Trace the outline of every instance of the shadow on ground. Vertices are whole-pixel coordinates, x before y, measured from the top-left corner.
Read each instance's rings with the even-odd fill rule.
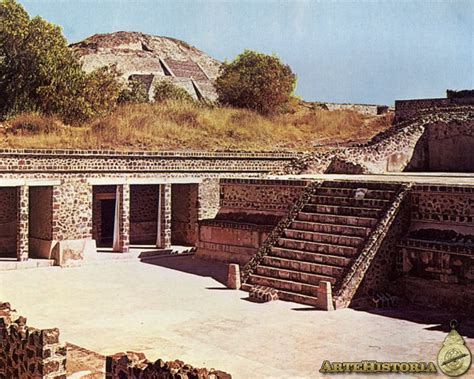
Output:
[[[397,308],[375,309],[365,310],[364,312],[380,315],[385,317],[396,318],[420,324],[426,324],[425,330],[449,332],[451,329],[450,324],[452,319],[458,322],[457,331],[462,335],[469,338],[474,338],[474,319],[471,315],[447,311],[413,306],[404,306]]]
[[[141,261],[144,263],[162,267],[204,277],[210,277],[222,284],[226,286],[227,276],[227,264],[202,260],[192,256],[175,256],[173,257],[161,257],[144,261]],[[218,287],[208,287],[209,290],[222,289]]]

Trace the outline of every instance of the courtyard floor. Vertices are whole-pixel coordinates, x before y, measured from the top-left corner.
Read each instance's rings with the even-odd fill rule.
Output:
[[[0,301],[7,301],[28,319],[28,325],[43,328],[59,327],[61,334],[61,340],[104,355],[124,351],[142,351],[151,361],[160,358],[165,360],[180,359],[195,366],[220,369],[229,372],[235,378],[318,378],[322,361],[357,361],[369,359],[391,361],[434,361],[448,330],[449,319],[459,316],[447,313],[403,309],[368,312],[348,309],[331,312],[318,311],[306,306],[280,301],[263,304],[248,302],[246,292],[225,289],[226,266],[202,261],[189,257],[159,258],[145,263],[137,261],[110,263],[63,269],[55,267],[0,272]],[[474,320],[465,319],[459,332],[465,336],[468,345],[474,352]],[[395,377],[410,377],[404,374]]]

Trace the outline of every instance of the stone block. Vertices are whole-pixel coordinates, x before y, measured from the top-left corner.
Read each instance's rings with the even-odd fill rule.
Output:
[[[237,264],[230,264],[229,263],[228,268],[227,287],[233,289],[240,289],[241,285],[240,270],[240,266]]]
[[[332,290],[331,283],[327,281],[320,281],[319,284],[317,292],[317,303],[316,308],[329,311],[335,310],[334,309],[333,301],[332,296]]]
[[[278,300],[278,290],[269,287],[256,285],[251,288],[249,292],[249,298],[250,300],[255,302],[262,303],[271,301]]]

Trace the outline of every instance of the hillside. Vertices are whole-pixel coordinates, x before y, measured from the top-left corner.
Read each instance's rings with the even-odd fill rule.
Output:
[[[29,114],[21,115],[0,125],[0,148],[94,149],[139,150],[161,151],[166,150],[199,150],[218,151],[229,150],[252,151],[312,151],[317,146],[361,142],[369,139],[390,126],[392,118],[391,114],[368,117],[352,111],[328,111],[296,106],[291,112],[273,117],[265,117],[251,111],[227,108],[210,108],[190,103],[168,102],[169,103],[127,105],[119,107],[114,113],[90,124],[74,127],[64,125],[56,118]]]

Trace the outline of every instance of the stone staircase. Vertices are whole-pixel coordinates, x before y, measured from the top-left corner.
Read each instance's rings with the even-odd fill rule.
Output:
[[[384,216],[400,189],[399,184],[346,181],[325,181],[318,187],[288,226],[284,228],[280,236],[244,282],[243,289],[248,290],[256,285],[278,289],[278,299],[317,306],[321,282],[329,282],[332,288],[337,290],[356,259],[357,259],[380,220]],[[355,199],[355,192],[359,187],[367,190],[363,199]]]

